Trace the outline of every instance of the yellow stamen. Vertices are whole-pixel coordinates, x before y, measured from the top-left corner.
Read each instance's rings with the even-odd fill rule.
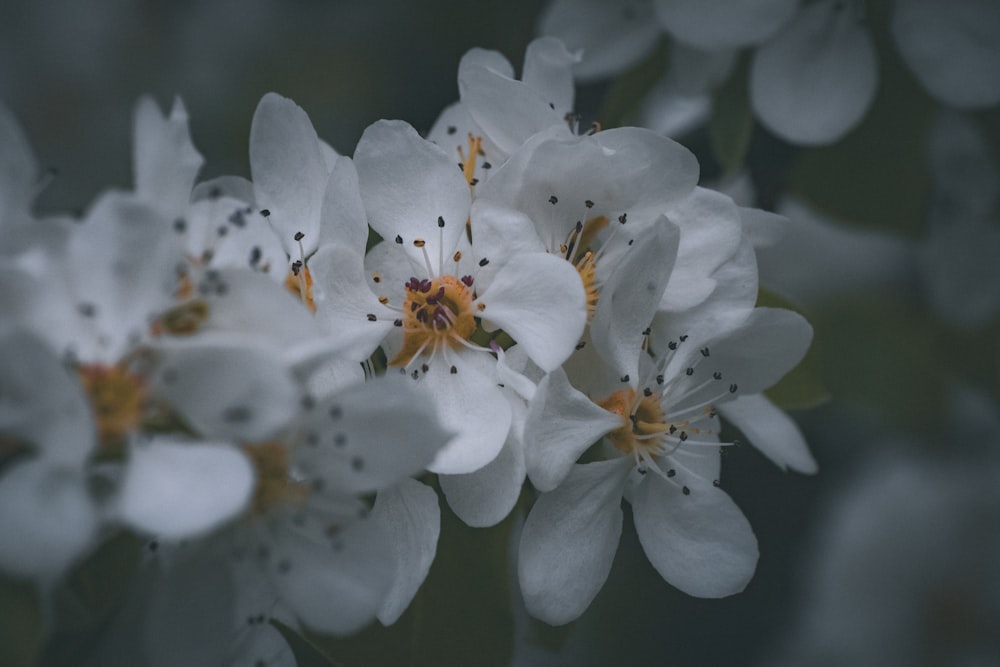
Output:
[[[291,269],[286,277],[284,285],[292,294],[301,299],[308,309],[312,312],[316,312],[316,307],[314,302],[312,289],[313,285],[313,280],[310,272],[307,266],[298,266],[300,267]]]
[[[288,503],[302,504],[308,496],[308,489],[300,482],[293,480],[289,474],[289,454],[287,446],[280,442],[266,442],[257,444],[248,444],[243,446],[244,453],[248,456],[256,471],[256,485],[251,505],[251,513],[258,516],[276,506]]]
[[[175,335],[191,335],[197,332],[208,317],[210,313],[208,304],[202,300],[191,300],[166,311],[150,325],[151,334],[155,336],[166,334]]]
[[[679,424],[673,424],[667,421],[656,394],[641,397],[636,405],[636,392],[629,388],[618,391],[602,401],[598,402],[599,406],[620,416],[622,425],[606,436],[617,450],[627,454],[645,454],[650,457],[655,457],[661,450],[667,434],[678,428]]]
[[[427,291],[407,288],[407,297],[403,305],[403,319],[404,341],[402,348],[388,365],[406,365],[422,350],[433,350],[442,344],[455,348],[462,347],[462,341],[468,341],[477,327],[472,310],[472,292],[456,277],[447,275],[431,280]]]
[[[147,388],[141,378],[120,365],[108,366],[94,364],[80,367],[78,371],[82,387],[89,399],[97,425],[98,436],[101,448],[111,453],[115,452],[122,444],[126,435],[139,427],[147,406]]]
[[[482,138],[469,133],[468,136],[468,155],[460,146],[458,149],[464,175],[470,188],[474,186],[477,157],[486,155],[482,149]]]

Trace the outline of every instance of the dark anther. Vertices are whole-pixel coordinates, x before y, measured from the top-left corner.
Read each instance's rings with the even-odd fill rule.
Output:
[[[438,216],[437,223],[439,227],[439,228],[443,228],[445,226],[445,222],[443,218],[443,216]]]
[[[470,185],[474,186],[478,184],[479,180],[480,179],[473,177],[470,181]]]
[[[648,397],[652,395],[652,391],[650,388],[646,387],[643,391],[644,396]]]
[[[584,348],[586,344],[586,341],[581,341],[575,346],[575,350],[580,350]]]
[[[627,374],[620,378],[620,382],[627,383],[625,382],[629,382],[630,378],[631,377]]]
[[[706,347],[700,350],[701,355],[706,358],[710,356],[710,348]]]
[[[451,135],[456,133],[457,129],[455,126],[448,126],[446,130],[447,134]]]
[[[402,327],[403,323],[402,319],[396,319],[393,321],[393,325],[397,327]]]
[[[676,350],[678,345],[676,341],[669,341],[668,343],[668,347],[671,351]]]
[[[627,244],[628,246],[632,246],[634,243],[634,239],[630,239]]]
[[[351,461],[351,465],[354,470],[360,472],[364,467],[364,460],[360,457],[354,457]]]
[[[398,235],[395,238],[395,243],[400,244],[404,243],[403,242],[402,236]]]
[[[720,486],[720,480],[716,479],[712,481],[713,485],[713,486],[718,487]]]
[[[77,309],[80,315],[90,318],[96,316],[96,306],[93,304],[84,302],[77,305]]]
[[[687,486],[683,486],[682,489],[682,493],[685,495],[690,495],[690,490]]]
[[[555,205],[558,201],[558,199],[555,195],[551,195],[548,200],[550,204],[551,204]]]
[[[419,371],[416,369],[414,369],[411,374],[412,379],[416,380],[419,376]]]
[[[675,476],[677,472],[673,469],[669,469],[666,474],[667,474],[667,477],[671,478]]]
[[[225,236],[228,232],[228,228],[224,226],[219,226],[217,229],[217,233],[221,238],[221,236]]]
[[[681,431],[678,437],[682,442],[687,440],[688,439],[688,435],[685,431]]]
[[[643,330],[642,335],[645,336],[649,336],[651,332],[651,327],[647,327],[647,328]]]
[[[366,316],[368,321],[372,322],[377,321],[377,318],[375,314],[369,313]]]
[[[593,201],[589,199],[585,201],[585,205],[587,209],[593,208],[594,204],[594,202]]]
[[[228,221],[232,224],[240,228],[245,227],[246,223],[243,211],[241,210],[236,210],[228,217]]]
[[[458,370],[456,366],[452,365],[450,368],[450,374],[457,374],[457,370]]]
[[[676,425],[671,424],[668,430],[668,432],[670,435],[674,434],[677,430],[677,429]]]
[[[429,365],[425,363],[424,362],[421,366],[421,368],[422,372],[427,373],[429,370]]]
[[[660,374],[656,376],[656,380],[657,384],[662,385],[664,382],[664,375]]]
[[[471,275],[466,275],[461,277],[461,282],[468,287],[472,287],[474,280]]]
[[[713,373],[713,378],[716,380],[721,380],[722,376],[721,372],[717,371]]]
[[[297,231],[294,236],[294,240],[297,241],[301,241],[304,237],[304,233],[300,231]]]
[[[259,246],[255,246],[251,249],[250,258],[250,265],[255,266],[260,261],[262,254],[261,250]]]
[[[736,393],[736,392],[738,388],[737,384],[731,384],[729,387],[729,392],[732,393]]]
[[[182,218],[176,218],[173,224],[173,229],[178,233],[182,233],[186,230],[187,222]]]
[[[688,335],[685,335],[687,334],[679,336],[680,343],[681,342],[687,341]]]
[[[624,224],[627,222],[627,213],[622,213],[618,218],[619,223]]]
[[[693,367],[689,367],[685,370],[685,374],[688,376],[692,376],[694,372],[694,368]]]
[[[487,170],[492,168],[492,164],[490,162],[484,161],[482,164],[482,168]]]
[[[270,212],[269,209],[261,209],[260,212],[261,215],[266,218],[270,216]]]
[[[484,257],[477,264],[481,267],[485,267],[488,263],[489,265],[489,261],[488,259]]]

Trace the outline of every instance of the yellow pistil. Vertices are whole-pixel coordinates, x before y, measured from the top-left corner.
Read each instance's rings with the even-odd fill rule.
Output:
[[[414,277],[406,284],[407,296],[403,306],[403,320],[404,342],[402,348],[388,365],[405,365],[424,350],[433,350],[442,344],[455,348],[463,346],[463,341],[468,341],[477,328],[472,306],[473,297],[470,288],[456,277],[448,275],[431,280],[420,280]]]
[[[78,372],[82,386],[90,402],[96,422],[100,446],[105,453],[114,454],[122,446],[125,436],[139,426],[147,407],[147,388],[141,378],[120,365],[108,366],[95,364],[79,367]]]
[[[286,277],[284,284],[288,290],[302,301],[311,312],[316,312],[316,307],[313,298],[313,280],[310,272],[307,266],[298,263],[294,264]]]
[[[165,312],[150,325],[151,334],[155,336],[166,334],[175,335],[192,335],[198,331],[209,315],[209,306],[205,301],[197,299],[187,302],[170,309]]]
[[[279,442],[267,442],[256,444],[247,444],[242,447],[256,470],[256,485],[251,505],[251,514],[259,516],[275,506],[292,503],[303,504],[308,496],[308,489],[301,483],[291,478],[289,474],[289,454],[287,446]]]
[[[622,425],[606,436],[617,449],[623,453],[643,455],[652,458],[661,453],[667,435],[681,425],[668,423],[656,394],[644,395],[636,401],[636,392],[630,388],[618,391],[602,401],[598,402],[599,406],[620,416]]]
[[[475,170],[478,157],[486,155],[482,148],[482,138],[469,133],[468,136],[468,151],[463,151],[462,147],[458,147],[458,151],[464,175],[470,188],[477,184],[475,176]]]

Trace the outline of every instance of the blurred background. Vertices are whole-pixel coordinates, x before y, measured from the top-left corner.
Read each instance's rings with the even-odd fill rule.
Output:
[[[736,74],[711,123],[678,136],[701,160],[703,184],[727,186],[747,203],[785,211],[798,230],[789,242],[761,253],[762,304],[797,308],[816,326],[814,347],[803,366],[771,393],[801,423],[820,466],[812,477],[782,472],[749,447],[732,448],[724,460],[722,482],[756,530],[761,552],[757,575],[744,593],[724,600],[693,599],[668,586],[647,563],[628,520],[610,580],[583,618],[560,629],[529,620],[520,607],[508,560],[517,517],[486,531],[466,528],[443,506],[442,539],[430,577],[408,613],[392,628],[373,627],[345,641],[316,637],[297,647],[300,664],[334,664],[531,665],[1000,665],[1000,325],[1000,219],[997,208],[1000,113],[996,108],[958,115],[931,98],[903,64],[887,39],[886,3],[870,3],[881,77],[875,101],[860,125],[832,146],[792,147],[754,122]],[[176,0],[8,0],[0,5],[0,98],[22,123],[42,164],[57,174],[39,198],[40,213],[84,209],[102,188],[131,186],[131,114],[136,98],[150,92],[165,109],[179,95],[189,111],[193,140],[207,161],[202,178],[231,173],[248,176],[247,141],[255,103],[269,90],[291,97],[307,111],[321,137],[348,155],[366,126],[379,118],[401,118],[425,132],[443,107],[457,99],[456,71],[460,57],[470,47],[499,49],[519,68],[525,46],[535,36],[542,3],[526,0],[473,2],[382,0]],[[643,97],[665,65],[664,48],[615,81],[579,88],[578,111],[608,127],[636,122]],[[41,635],[40,612],[9,582],[0,610],[8,641]]]

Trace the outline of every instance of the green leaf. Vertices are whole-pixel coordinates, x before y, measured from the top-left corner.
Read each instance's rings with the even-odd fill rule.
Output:
[[[735,173],[743,166],[749,148],[754,127],[754,121],[750,103],[748,82],[749,74],[748,59],[743,57],[726,82],[715,94],[713,113],[709,125],[709,132],[713,153],[724,171],[724,175]]]
[[[1,577],[0,582],[0,657],[0,664],[11,667],[26,667],[37,664],[40,655],[43,629],[41,614],[36,593],[33,586],[27,582]]]

